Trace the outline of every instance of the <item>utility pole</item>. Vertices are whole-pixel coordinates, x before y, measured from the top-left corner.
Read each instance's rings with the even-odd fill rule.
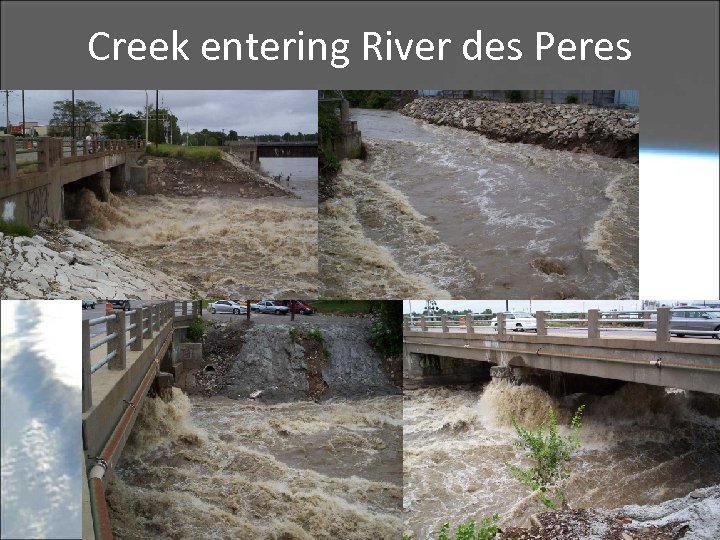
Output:
[[[10,135],[11,133],[9,119],[9,90],[5,90],[6,96],[6,134]]]
[[[73,140],[74,142],[76,139],[75,118],[75,95],[74,90],[71,91],[72,95],[71,115],[72,117],[71,132]]]
[[[26,133],[25,120],[25,111],[24,104],[25,106],[24,95],[24,90],[21,91],[22,99],[22,133],[24,138]]]
[[[156,101],[155,116],[156,114],[155,123],[155,135],[156,139],[155,141],[156,151],[158,147],[159,133],[159,90],[156,90]]]
[[[149,142],[149,122],[148,124],[149,118],[149,113],[148,94],[146,89],[145,91],[146,98],[145,109],[145,145],[147,146]]]

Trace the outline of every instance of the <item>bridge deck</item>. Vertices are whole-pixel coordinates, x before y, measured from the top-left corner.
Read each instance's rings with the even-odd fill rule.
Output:
[[[520,367],[692,390],[720,394],[720,340],[709,338],[676,338],[659,342],[651,332],[606,330],[597,337],[587,338],[587,330],[549,329],[549,335],[537,335],[533,332],[510,332],[500,335],[493,329],[475,327],[475,332],[458,331],[442,332],[440,328],[426,331],[404,330],[404,347],[409,368],[414,369],[414,354],[478,361],[505,367]]]

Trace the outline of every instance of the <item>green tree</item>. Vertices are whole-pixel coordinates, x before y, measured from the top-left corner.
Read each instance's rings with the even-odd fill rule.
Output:
[[[391,300],[378,300],[372,302],[371,311],[379,316],[371,326],[371,333],[374,347],[383,357],[387,358],[399,355],[402,351],[402,302]]]
[[[94,101],[90,100],[75,100],[75,137],[81,138],[89,134],[93,134],[96,127],[96,123],[102,116],[102,107]],[[49,123],[49,127],[48,132],[50,136],[72,136],[73,112],[72,100],[60,100],[53,103],[53,115]]]
[[[238,139],[238,133],[234,130],[230,130],[227,137],[227,140],[233,141],[237,141]]]
[[[547,425],[543,424],[534,430],[523,428],[513,416],[512,423],[520,439],[514,443],[516,447],[526,450],[535,464],[527,470],[507,462],[506,464],[515,478],[538,493],[541,501],[546,507],[554,509],[565,501],[565,488],[569,473],[568,464],[572,457],[574,451],[580,447],[579,432],[581,428],[582,415],[585,406],[581,405],[573,416],[570,425],[570,434],[566,437],[559,434],[556,413],[552,408],[549,409]]]
[[[161,108],[156,112],[153,108],[149,113],[148,137],[150,142],[155,143],[168,143],[179,144],[183,141],[177,117],[171,114],[169,110],[165,108]],[[158,129],[156,130],[156,124]]]
[[[121,139],[144,138],[144,118],[142,121],[134,115],[129,113],[125,113],[121,110],[115,110],[109,109],[105,114],[105,123],[102,128],[103,133],[109,138],[114,139]]]

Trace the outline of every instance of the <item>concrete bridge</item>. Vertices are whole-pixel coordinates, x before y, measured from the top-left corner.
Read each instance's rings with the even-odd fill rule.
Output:
[[[117,464],[144,401],[150,393],[167,399],[171,396],[173,381],[181,372],[183,363],[202,356],[202,344],[184,342],[186,330],[192,321],[201,316],[202,306],[199,301],[187,302],[164,302],[127,311],[113,310],[103,317],[83,321],[82,332],[83,421],[82,426],[84,467],[83,500],[83,539],[107,540],[113,538],[104,491],[107,480],[106,471]],[[96,336],[91,344],[91,327],[105,323],[106,331]]]
[[[497,328],[490,327],[488,322],[477,324],[471,315],[463,316],[462,326],[452,325],[446,316],[432,326],[424,316],[415,325],[406,317],[403,335],[404,343],[404,378],[430,378],[450,375],[458,379],[472,379],[484,371],[495,377],[520,380],[538,375],[560,374],[576,381],[583,379],[584,387],[601,386],[608,380],[632,382],[716,394],[720,394],[720,341],[711,337],[671,338],[669,309],[657,310],[657,330],[647,331],[642,320],[618,318],[606,319],[596,310],[590,310],[584,318],[563,319],[569,327],[556,328],[549,325],[562,319],[550,319],[545,312],[537,312],[537,333],[513,332],[506,328],[503,313],[497,316]]]
[[[225,151],[233,154],[248,164],[258,164],[260,158],[265,157],[270,158],[317,157],[317,151],[318,145],[317,141],[275,142],[258,142],[250,140],[239,140],[237,141],[226,141],[222,148]]]
[[[297,141],[293,142],[257,142],[258,157],[277,158],[302,157],[318,157],[318,145],[317,141]]]
[[[15,137],[3,135],[0,139],[0,212],[3,220],[29,225],[37,224],[44,216],[56,222],[70,218],[65,207],[65,195],[85,187],[95,192],[99,200],[107,201],[110,191],[122,191],[130,178],[137,159],[145,150],[144,140],[97,140],[77,142],[60,138],[42,137],[35,140],[36,147],[17,153]],[[21,159],[29,155],[31,159]]]

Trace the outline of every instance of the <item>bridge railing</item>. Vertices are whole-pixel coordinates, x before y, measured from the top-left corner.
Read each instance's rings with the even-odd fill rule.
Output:
[[[17,138],[13,136],[0,136],[0,180],[13,180],[18,174],[26,174],[46,171],[57,164],[69,163],[84,156],[96,157],[131,151],[145,150],[145,141],[141,139],[126,140],[93,138],[89,140],[81,139],[75,141],[71,138],[49,137],[23,138]]]
[[[144,339],[152,339],[155,333],[159,332],[166,323],[175,316],[175,307],[174,302],[164,302],[136,308],[129,311],[113,310],[103,317],[82,321],[82,373],[83,395],[83,413],[92,407],[92,375],[105,366],[110,370],[124,370],[127,366],[127,350],[136,351],[143,351]],[[92,351],[101,347],[106,344],[107,353],[93,364],[91,360]],[[104,333],[97,336],[95,340],[91,342],[90,328],[105,323],[106,329]]]
[[[550,328],[568,328],[584,330],[587,338],[599,338],[601,331],[622,330],[643,333],[655,333],[655,341],[664,342],[669,341],[672,334],[681,334],[720,337],[720,330],[699,330],[689,329],[684,332],[678,328],[671,328],[671,308],[659,308],[655,310],[611,311],[589,310],[585,313],[556,313],[545,311],[537,311],[534,316],[536,325],[524,323],[522,330],[535,330],[538,336],[546,336]],[[500,335],[504,335],[508,331],[519,329],[514,327],[512,321],[506,320],[505,313],[499,313],[495,316],[487,314],[469,314],[460,315],[414,316],[406,316],[404,322],[404,330],[425,332],[434,331],[451,332],[464,331],[471,335],[477,328],[489,327]],[[720,312],[716,309],[705,309],[704,312]]]
[[[174,313],[175,317],[187,317],[194,318],[202,316],[202,302],[198,300],[194,301],[176,301],[174,307]]]

